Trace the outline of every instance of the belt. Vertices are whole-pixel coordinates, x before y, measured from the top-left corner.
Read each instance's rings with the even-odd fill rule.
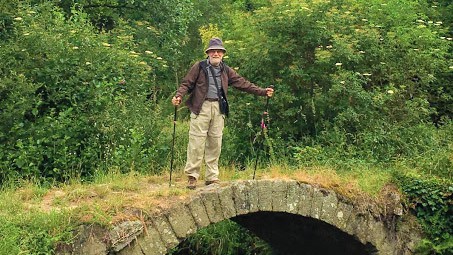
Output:
[[[218,101],[218,98],[207,98],[204,100],[212,102]]]

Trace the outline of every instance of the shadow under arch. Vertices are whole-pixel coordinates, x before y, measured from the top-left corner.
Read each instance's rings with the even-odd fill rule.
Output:
[[[273,254],[298,255],[372,255],[377,254],[377,250],[372,244],[368,243],[365,245],[352,236],[329,224],[320,220],[309,217],[281,212],[257,212],[235,217],[230,219],[247,229],[266,242],[273,248]]]

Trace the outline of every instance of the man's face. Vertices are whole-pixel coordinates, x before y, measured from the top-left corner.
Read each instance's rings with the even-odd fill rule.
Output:
[[[224,51],[222,50],[217,50],[213,49],[208,51],[209,61],[212,64],[210,65],[218,66],[222,60],[222,59],[224,55]]]

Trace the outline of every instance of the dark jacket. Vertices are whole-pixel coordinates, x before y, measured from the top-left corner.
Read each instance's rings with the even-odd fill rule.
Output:
[[[176,97],[180,97],[183,98],[187,93],[191,93],[186,103],[190,111],[198,115],[200,113],[203,102],[205,101],[208,90],[207,67],[205,63],[197,62],[197,63],[193,65],[185,77],[184,77],[180,86],[176,93]],[[255,85],[236,73],[233,69],[228,67],[222,62],[221,64],[221,78],[223,90],[227,98],[227,90],[230,85],[237,89],[253,94],[261,96],[266,96],[266,90]],[[206,70],[201,70],[204,65]]]

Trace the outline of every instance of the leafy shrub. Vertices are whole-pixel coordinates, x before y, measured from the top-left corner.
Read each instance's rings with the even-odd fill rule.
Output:
[[[124,170],[129,170],[132,166],[146,169],[153,164],[154,157],[147,157],[148,151],[165,122],[161,117],[161,108],[146,98],[156,93],[148,84],[149,75],[154,70],[151,65],[165,68],[164,60],[148,53],[138,53],[129,48],[124,48],[121,37],[112,37],[107,34],[95,32],[84,13],[73,10],[72,16],[68,20],[60,10],[49,3],[45,3],[37,6],[20,6],[15,18],[11,38],[1,42],[0,53],[6,58],[1,64],[2,82],[0,88],[1,119],[8,120],[0,124],[0,174],[2,182],[8,178],[25,177],[49,178],[60,181],[67,180],[72,177],[88,177],[98,168],[119,167]]]
[[[416,215],[420,222],[426,235],[426,239],[422,243],[419,248],[420,254],[450,254],[453,250],[453,182],[440,179],[421,177],[423,176],[397,174],[396,177],[402,190],[406,195],[409,207]]]

